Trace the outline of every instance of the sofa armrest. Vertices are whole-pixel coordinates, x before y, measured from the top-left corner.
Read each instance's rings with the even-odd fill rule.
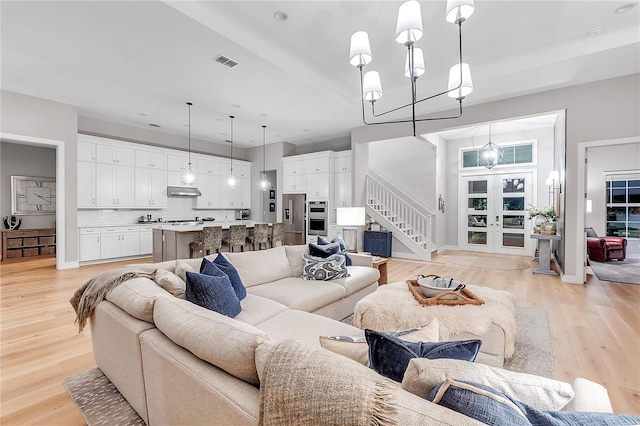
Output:
[[[623,237],[618,237],[608,236],[606,237],[601,237],[606,243],[610,243],[618,245],[624,248],[627,244],[627,239]]]
[[[587,237],[587,244],[588,248],[597,249],[604,249],[606,243],[604,239],[599,237]]]
[[[612,413],[613,411],[609,397],[606,388],[595,382],[582,378],[576,378],[572,385],[575,395],[573,399],[561,410],[564,411],[582,411],[595,412]]]
[[[351,253],[350,251],[349,256],[351,258],[352,266],[362,266],[373,267],[372,258],[373,257],[369,254],[357,253]]]

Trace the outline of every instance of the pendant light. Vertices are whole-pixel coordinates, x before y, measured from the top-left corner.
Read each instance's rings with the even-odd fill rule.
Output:
[[[235,188],[237,181],[233,174],[233,122],[234,116],[230,116],[231,121],[230,140],[231,145],[230,166],[230,175],[227,180],[227,183],[230,188]]]
[[[504,154],[503,148],[499,146],[492,143],[491,138],[491,122],[489,125],[489,142],[481,148],[478,152],[478,164],[487,168],[487,169],[491,169],[502,161]]]
[[[266,173],[266,125],[262,125],[263,131],[263,165],[262,178],[259,183],[259,186],[262,191],[266,191],[270,186],[270,182],[267,180]]]
[[[195,176],[192,171],[190,143],[191,124],[190,115],[191,108],[192,104],[191,102],[187,102],[188,108],[188,162],[188,166],[187,170],[183,176],[182,175],[182,180],[184,184],[190,185],[195,182]]]

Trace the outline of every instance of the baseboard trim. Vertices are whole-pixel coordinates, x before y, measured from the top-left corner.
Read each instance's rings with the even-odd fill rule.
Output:
[[[67,262],[60,264],[62,265],[57,265],[57,269],[63,270],[64,269],[68,269],[79,268],[79,266],[80,266],[78,261],[74,261],[72,262]]]
[[[412,253],[396,252],[392,252],[392,257],[395,258],[414,260],[420,261],[421,259],[416,256],[416,255]]]

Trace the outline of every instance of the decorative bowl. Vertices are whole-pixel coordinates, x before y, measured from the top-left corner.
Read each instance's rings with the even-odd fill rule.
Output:
[[[436,276],[430,276],[428,277],[418,278],[417,282],[419,284],[421,293],[426,297],[434,297],[438,296],[442,293],[450,291],[455,291],[461,284],[464,288],[464,284],[462,284],[456,280],[452,279],[448,279]],[[452,295],[450,298],[454,298]]]

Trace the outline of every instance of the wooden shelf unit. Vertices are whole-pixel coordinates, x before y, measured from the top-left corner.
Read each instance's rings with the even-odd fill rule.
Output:
[[[55,256],[56,252],[56,228],[49,228],[47,229],[7,230],[2,230],[2,261],[13,259],[17,259],[46,256]]]

